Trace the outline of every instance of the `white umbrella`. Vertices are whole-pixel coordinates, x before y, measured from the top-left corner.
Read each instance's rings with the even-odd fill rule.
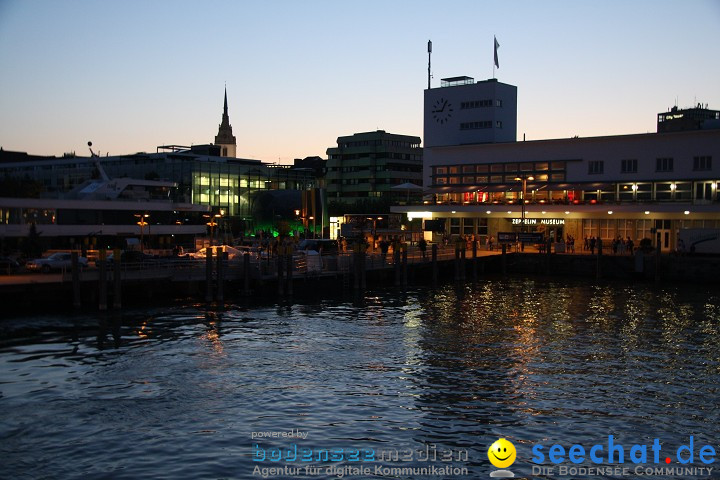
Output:
[[[410,202],[409,201],[409,194],[411,190],[415,190],[415,191],[424,189],[422,188],[424,187],[411,183],[408,182],[401,184],[391,187],[391,189],[396,190],[406,190],[407,192],[407,197],[406,201]]]

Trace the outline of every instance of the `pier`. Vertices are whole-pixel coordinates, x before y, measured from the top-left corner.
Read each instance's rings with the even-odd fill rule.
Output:
[[[412,285],[436,284],[441,281],[484,281],[489,277],[509,275],[537,275],[644,281],[718,282],[715,272],[720,268],[720,258],[645,254],[637,251],[635,255],[609,255],[601,250],[592,255],[588,253],[554,253],[546,248],[526,247],[523,253],[510,246],[491,251],[475,247],[468,250],[457,245],[445,246],[434,245],[425,255],[418,248],[411,247],[384,255],[378,251],[352,252],[335,255],[311,255],[295,252],[281,252],[274,256],[244,254],[231,260],[213,255],[205,259],[179,258],[160,258],[151,261],[106,264],[101,258],[94,267],[47,274],[30,273],[0,276],[0,299],[12,311],[31,311],[45,307],[65,309],[72,306],[78,309],[119,310],[124,305],[137,305],[153,299],[196,298],[211,304],[221,304],[231,298],[302,295],[305,290],[326,291],[359,291],[384,285],[402,288]]]

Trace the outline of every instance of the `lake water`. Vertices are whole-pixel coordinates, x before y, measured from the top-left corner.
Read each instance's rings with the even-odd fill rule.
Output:
[[[510,278],[474,285],[366,292],[362,298],[342,298],[273,305],[231,305],[222,313],[191,305],[104,315],[48,316],[2,320],[0,330],[0,478],[168,478],[321,478],[337,478],[341,468],[345,478],[487,478],[496,469],[488,460],[487,447],[503,436],[517,448],[514,475],[548,478],[638,478],[635,468],[681,467],[675,452],[693,438],[693,475],[658,475],[647,478],[720,478],[717,468],[707,472],[708,445],[720,454],[720,294],[708,288]],[[561,477],[560,467],[608,467],[609,434],[624,450],[624,472],[604,470]],[[568,450],[577,443],[586,451],[582,463],[572,463]],[[550,462],[549,449],[555,443],[564,449],[563,463]],[[600,443],[601,464],[589,460],[590,447]],[[633,444],[638,461],[645,445],[646,462],[635,464],[630,458]],[[652,444],[656,438],[661,448],[656,464]],[[533,465],[554,469],[533,472]],[[346,469],[368,467],[371,473]],[[533,447],[545,455],[541,463]]]

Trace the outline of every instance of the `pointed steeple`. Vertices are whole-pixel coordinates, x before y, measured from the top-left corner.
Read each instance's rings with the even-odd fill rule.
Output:
[[[221,156],[235,157],[236,151],[236,138],[232,132],[232,127],[230,124],[229,119],[227,97],[227,89],[225,86],[224,101],[224,105],[222,119],[217,136],[216,135],[214,144],[221,146]]]

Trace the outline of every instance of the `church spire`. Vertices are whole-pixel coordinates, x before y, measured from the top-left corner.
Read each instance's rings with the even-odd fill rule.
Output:
[[[230,157],[236,157],[236,138],[232,132],[232,127],[230,124],[229,119],[227,97],[227,89],[225,86],[224,101],[224,105],[222,119],[217,136],[215,138],[215,144],[221,147],[221,156]]]

